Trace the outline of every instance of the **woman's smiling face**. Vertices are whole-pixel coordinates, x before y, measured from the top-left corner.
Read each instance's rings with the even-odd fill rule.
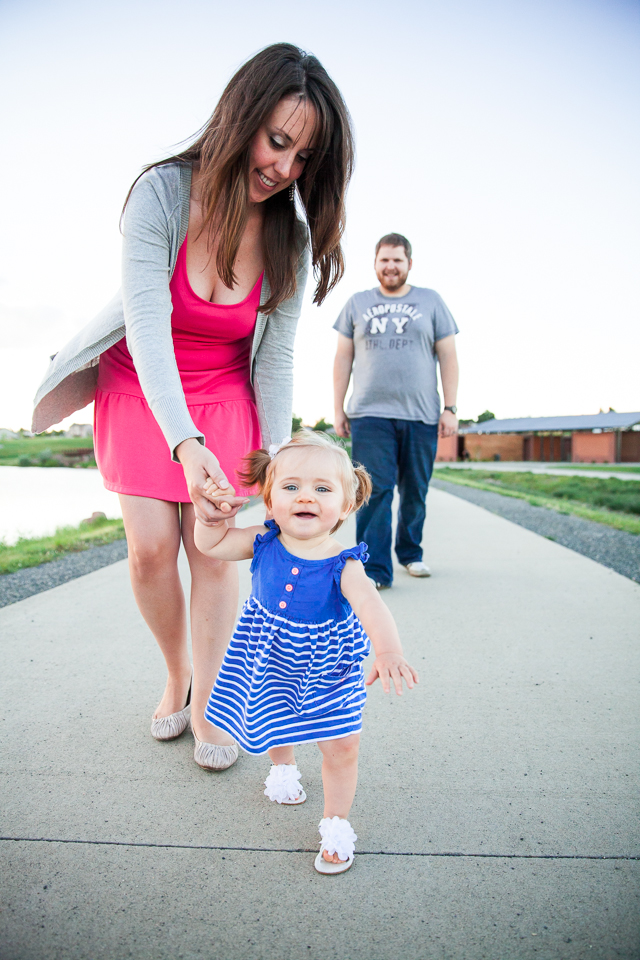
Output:
[[[309,101],[296,96],[282,98],[266,122],[261,126],[252,143],[250,156],[249,199],[250,203],[259,203],[285,189],[302,174],[305,164],[312,152],[317,117],[315,109]]]
[[[351,510],[345,501],[345,495],[336,458],[326,451],[306,447],[301,449],[291,448],[278,455],[275,468],[276,472],[270,495],[270,507],[273,518],[284,533],[297,539],[306,540],[319,536],[332,530],[339,520],[344,520]]]

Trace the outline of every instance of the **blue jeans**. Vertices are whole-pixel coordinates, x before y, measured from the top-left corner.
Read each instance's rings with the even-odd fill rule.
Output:
[[[438,425],[414,421],[373,417],[362,417],[351,420],[352,458],[367,468],[373,480],[373,492],[369,502],[356,513],[357,540],[367,542],[369,550],[369,559],[366,564],[366,574],[382,584],[391,584],[393,577],[391,549],[392,529],[392,500],[396,483],[400,494],[395,550],[399,562],[404,565],[422,559],[421,541],[426,512],[426,497],[436,455]]]

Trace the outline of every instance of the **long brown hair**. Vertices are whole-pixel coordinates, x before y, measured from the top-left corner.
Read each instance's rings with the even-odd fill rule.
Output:
[[[315,146],[296,185],[308,222],[316,287],[314,301],[320,305],[345,272],[341,241],[345,225],[345,192],[353,170],[354,148],[350,117],[341,94],[317,58],[288,43],[276,43],[264,49],[245,63],[230,80],[207,124],[198,132],[196,141],[184,151],[146,167],[143,173],[157,166],[176,162],[199,163],[203,211],[203,229],[208,231],[210,244],[217,239],[216,269],[225,286],[232,288],[236,280],[233,268],[246,223],[250,151],[253,138],[283,98],[296,96],[309,102],[316,110]],[[266,275],[270,288],[270,298],[260,309],[267,314],[295,293],[297,261],[302,249],[304,232],[286,189],[264,201],[263,245]]]

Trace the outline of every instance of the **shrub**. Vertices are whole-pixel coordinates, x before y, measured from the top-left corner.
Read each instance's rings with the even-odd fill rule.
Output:
[[[333,427],[332,423],[328,423],[323,417],[311,428],[315,431],[325,432]]]

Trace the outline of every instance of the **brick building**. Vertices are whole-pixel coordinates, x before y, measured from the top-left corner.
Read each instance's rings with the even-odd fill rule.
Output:
[[[443,462],[467,459],[477,461],[519,461],[597,463],[640,462],[640,413],[601,413],[593,415],[492,420],[462,428],[458,436],[439,440],[437,460]]]

